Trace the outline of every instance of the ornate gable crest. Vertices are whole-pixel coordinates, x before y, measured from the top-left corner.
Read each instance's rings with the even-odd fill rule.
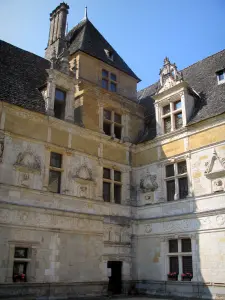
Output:
[[[225,175],[225,158],[220,158],[215,149],[214,150],[213,155],[210,161],[206,162],[205,166],[206,166],[205,172],[204,173],[207,178],[216,179],[214,178],[224,177]]]
[[[174,86],[183,81],[183,77],[182,73],[177,70],[177,67],[175,63],[173,65],[170,61],[168,57],[167,56],[164,60],[164,64],[162,69],[160,69],[160,74],[159,72],[160,78],[160,87],[157,93],[158,94],[173,87]]]

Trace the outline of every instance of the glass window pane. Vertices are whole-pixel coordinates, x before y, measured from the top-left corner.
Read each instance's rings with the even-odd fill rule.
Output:
[[[65,102],[66,94],[64,91],[57,89],[55,91],[55,99],[56,99],[61,102]]]
[[[166,168],[166,177],[169,177],[174,176],[174,164],[169,164],[171,165],[167,165]]]
[[[174,201],[175,191],[175,180],[171,180],[166,182],[167,186],[167,201]]]
[[[108,120],[111,120],[111,111],[107,110],[104,109],[104,118]]]
[[[121,185],[115,184],[114,185],[114,199],[115,203],[120,204],[121,202]]]
[[[63,120],[64,120],[65,112],[65,101],[60,101],[57,99],[55,99],[54,106],[54,114],[55,118],[57,118]]]
[[[107,89],[108,89],[108,80],[104,79],[102,79],[102,88]]]
[[[122,182],[121,181],[121,172],[119,171],[114,171],[114,181]]]
[[[27,262],[14,262],[13,267],[13,282],[22,282],[26,281],[26,274],[27,266]]]
[[[102,72],[102,77],[108,78],[108,74],[109,75],[108,71],[103,69]]]
[[[183,239],[181,240],[182,248],[182,252],[191,252],[192,250],[191,243],[191,239]]]
[[[50,162],[50,166],[52,167],[61,168],[62,160],[62,155],[58,153],[52,152],[51,151]]]
[[[111,174],[110,169],[107,168],[103,168],[103,178],[107,179],[111,179]]]
[[[103,125],[103,130],[105,134],[111,136],[111,124],[106,122],[104,122]]]
[[[178,251],[178,240],[174,239],[173,240],[169,240],[169,252],[172,253],[177,253]]]
[[[163,119],[164,121],[164,132],[167,133],[171,131],[171,117],[168,117]]]
[[[163,115],[164,115],[170,112],[170,104],[163,107]]]
[[[178,129],[182,127],[183,126],[182,113],[177,113],[179,114],[175,114],[175,128]]]
[[[61,177],[61,172],[50,170],[49,173],[49,181],[48,190],[55,193],[60,193]]]
[[[170,264],[170,272],[174,272],[179,273],[178,258],[177,256],[173,256],[175,257],[171,257],[169,258]]]
[[[110,202],[110,183],[104,182],[103,183],[103,198],[105,202]]]
[[[117,84],[113,82],[110,82],[110,91],[115,92],[116,92],[117,88]]]
[[[120,115],[116,113],[114,115],[114,122],[119,123],[117,124],[121,124],[121,115]]]
[[[111,80],[116,81],[117,79],[116,75],[112,73],[110,75]]]
[[[183,269],[183,273],[191,273],[193,275],[192,260],[192,256],[183,256],[182,259]]]
[[[225,76],[224,71],[221,71],[217,73],[218,77],[219,82],[220,81],[225,79]]]
[[[27,258],[28,256],[28,248],[25,248],[15,247],[15,251],[14,256],[16,258]]]
[[[187,173],[187,170],[186,161],[182,161],[182,162],[177,163],[178,169],[178,174],[182,174]]]
[[[174,104],[174,110],[181,109],[181,101],[179,100],[180,101],[176,101]]]
[[[179,198],[182,199],[186,198],[188,194],[188,182],[187,177],[182,177],[184,178],[180,178],[178,179],[179,187]]]
[[[115,136],[117,139],[121,139],[121,136],[122,130],[121,126],[116,126],[115,124],[114,128],[114,132]]]

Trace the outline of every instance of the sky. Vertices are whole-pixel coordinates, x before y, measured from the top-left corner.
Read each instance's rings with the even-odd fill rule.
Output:
[[[168,56],[171,62],[175,62],[180,70],[192,64],[225,48],[225,27],[224,22],[225,0],[120,0],[64,0],[69,4],[68,27],[70,31],[84,16],[84,9],[87,5],[89,19],[126,62],[129,66],[142,81],[138,85],[138,90],[148,86],[159,79],[159,70],[162,66],[164,57]],[[49,31],[49,14],[62,0],[0,0],[0,39],[43,57],[46,48]]]

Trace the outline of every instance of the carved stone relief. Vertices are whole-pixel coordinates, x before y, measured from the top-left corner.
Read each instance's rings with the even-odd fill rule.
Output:
[[[225,175],[225,158],[220,157],[216,151],[215,148],[211,159],[205,163],[205,166],[206,168],[204,173],[207,178],[214,179],[222,176],[223,178]]]
[[[142,193],[153,192],[158,188],[158,185],[156,181],[157,177],[156,175],[147,174],[147,175],[143,177],[140,181],[140,189]]]
[[[106,242],[123,243],[130,243],[131,241],[131,235],[130,228],[128,227],[110,226],[105,226],[104,229],[104,241]]]
[[[34,173],[36,172],[39,173],[41,172],[41,164],[40,157],[36,155],[29,149],[27,149],[27,150],[18,154],[14,167],[20,171],[27,173],[31,172]]]
[[[81,179],[88,180],[92,181],[93,180],[92,177],[92,173],[91,169],[87,167],[88,166],[84,164],[82,165],[78,168],[78,169],[76,173],[76,177]]]

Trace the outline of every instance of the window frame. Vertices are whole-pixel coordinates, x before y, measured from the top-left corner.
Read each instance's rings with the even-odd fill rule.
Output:
[[[192,278],[190,281],[193,279],[193,268],[194,270],[193,263],[193,253],[194,255],[193,248],[193,239],[192,241],[191,237],[187,237],[183,236],[185,237],[174,238],[168,239],[167,244],[167,249],[166,253],[167,261],[167,268],[168,272],[166,273],[168,274],[171,272],[170,267],[170,258],[173,257],[178,257],[178,273],[177,280],[174,281],[184,281],[182,275],[184,273],[183,264],[183,257],[190,256],[191,256],[192,264]],[[185,252],[182,251],[182,240],[188,240],[186,239],[190,240],[191,247],[191,251]],[[169,245],[170,240],[177,240],[178,247],[178,251],[176,252],[170,252]],[[168,277],[167,275],[167,279],[168,281]]]
[[[172,162],[168,162],[164,167],[164,176],[165,188],[166,194],[165,192],[167,202],[171,202],[179,200],[183,200],[187,198],[188,198],[189,194],[190,185],[189,181],[188,172],[187,160],[185,159],[179,159],[179,160]],[[186,197],[181,198],[180,196],[179,179],[181,178],[186,178],[187,182],[187,188],[188,192],[186,196]],[[175,186],[174,200],[168,200],[168,196],[167,183],[168,181],[172,181],[173,179]],[[179,173],[178,171],[178,167],[179,163],[183,163],[181,162],[185,162],[186,166],[186,172],[182,173]],[[171,165],[173,165],[173,168],[174,172],[172,176],[167,176],[166,171],[167,167]]]
[[[123,127],[124,127],[122,123],[122,115],[118,113],[113,110],[107,108],[103,108],[103,131],[105,135],[112,136],[114,138],[119,139],[117,140],[122,140],[123,134]],[[110,135],[106,133],[105,134],[104,128],[104,124],[106,124],[110,125]],[[116,137],[115,130],[115,128],[120,128],[120,138]],[[109,119],[105,118],[105,114],[104,113],[105,111],[109,111],[111,115],[111,118]],[[121,118],[121,123],[116,122],[115,119],[115,115],[119,115]]]
[[[178,130],[184,126],[184,114],[182,106],[182,99],[180,98],[173,101],[167,102],[166,104],[161,107],[161,116],[162,130],[163,134],[167,134],[172,132],[176,130]],[[177,114],[182,114],[182,125],[178,128],[176,128],[176,115],[179,115]],[[164,120],[168,118],[170,118],[170,131],[167,132],[165,129],[165,122]],[[169,105],[170,107],[170,111],[166,113],[164,113],[164,108]],[[181,106],[179,106],[181,107],[176,109],[175,104],[178,102],[180,102]]]
[[[218,85],[221,84],[225,83],[225,69],[221,70],[216,72],[216,73]],[[220,73],[222,73],[224,78],[220,80],[219,77],[220,79]]]
[[[109,183],[110,185],[110,197],[109,201],[105,201],[104,196],[104,188],[102,188],[102,195],[104,202],[119,204],[122,204],[122,188],[123,184],[122,182],[123,178],[123,174],[122,174],[121,170],[117,169],[113,169],[107,166],[104,166],[103,169],[103,175],[102,177],[103,181],[102,186],[104,186],[104,183]],[[115,186],[120,186],[120,198],[118,203],[116,199],[115,199]],[[110,170],[110,178],[104,178],[104,169],[106,169]],[[120,174],[120,181],[115,180],[115,172],[119,172]]]
[[[58,191],[56,192],[48,190],[50,191],[50,192],[58,194],[61,194],[61,190],[62,178],[62,174],[64,170],[62,166],[63,166],[63,157],[62,153],[56,152],[51,151],[50,153],[49,168],[49,172],[48,187],[49,187],[50,172],[52,171],[57,172],[61,175],[60,176],[58,187]],[[52,153],[57,154],[61,156],[61,167],[59,168],[60,167],[51,166],[51,155]]]
[[[118,83],[117,74],[109,71],[103,68],[102,70],[101,77],[101,86],[102,88],[114,93],[118,92],[117,91]],[[103,85],[103,81],[106,81],[107,83],[107,87],[104,87]],[[112,90],[111,88],[111,84],[115,85],[115,90]],[[115,76],[115,80],[111,78],[113,77],[111,76]],[[104,76],[104,71],[107,75],[108,76]]]

